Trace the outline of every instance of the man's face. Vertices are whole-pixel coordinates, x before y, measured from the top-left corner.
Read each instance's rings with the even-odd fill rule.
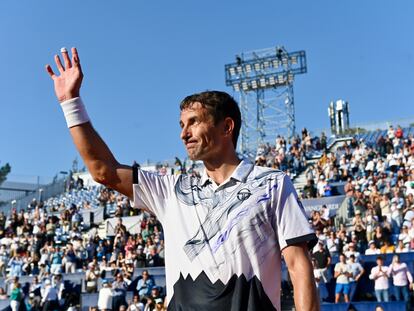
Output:
[[[181,111],[180,118],[180,126],[182,130],[180,136],[186,148],[188,155],[191,160],[207,160],[218,156],[220,153],[222,134],[223,121],[216,125],[214,123],[213,117],[208,113],[207,109],[203,107],[201,103],[195,102],[185,109]]]

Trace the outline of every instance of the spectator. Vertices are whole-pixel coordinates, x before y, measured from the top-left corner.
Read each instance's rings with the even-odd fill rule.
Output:
[[[58,296],[58,292],[56,288],[51,285],[51,281],[47,278],[45,281],[45,286],[42,292],[42,298],[41,303],[43,306],[43,311],[53,311],[57,309],[59,309]]]
[[[365,271],[361,264],[360,263],[355,261],[355,259],[356,259],[354,254],[351,254],[349,263],[348,263],[351,274],[349,278],[350,293],[349,294],[350,301],[353,301],[357,286],[359,280],[364,273]]]
[[[111,288],[111,284],[105,278],[102,283],[102,287],[99,292],[98,303],[98,307],[100,311],[108,311],[112,309],[113,305],[113,292]]]
[[[137,294],[133,296],[133,300],[130,303],[127,310],[130,311],[144,311],[145,306],[140,300],[138,295]]]
[[[336,280],[335,295],[335,303],[339,303],[341,296],[341,294],[343,294],[345,302],[349,302],[349,294],[350,290],[349,283],[349,278],[352,274],[352,272],[349,268],[346,262],[346,258],[344,254],[340,254],[339,257],[339,262],[335,265],[334,272],[335,272],[334,276]]]
[[[91,263],[89,266],[89,268],[86,272],[85,274],[86,290],[89,293],[93,293],[97,292],[98,282],[99,274],[100,276],[99,270],[96,266],[96,264],[95,263]]]
[[[313,258],[315,258],[315,259],[317,263],[317,268],[321,270],[321,274],[323,275],[325,283],[329,281],[328,269],[330,265],[331,261],[331,256],[328,250],[327,250],[323,241],[319,240],[318,243],[318,247],[317,251],[312,254]]]
[[[312,258],[312,260],[314,275],[315,280],[317,289],[318,289],[319,295],[320,300],[322,301],[328,297],[328,292],[326,287],[325,280],[324,276],[323,276],[321,271],[317,266],[317,260],[314,258]]]
[[[388,240],[387,240],[383,243],[385,244],[381,247],[380,252],[382,254],[390,253],[394,253],[395,251],[395,246]]]
[[[66,244],[67,248],[64,257],[65,269],[65,273],[75,273],[76,271],[77,257],[75,253],[73,248],[73,244],[70,242]]]
[[[122,305],[127,306],[126,298],[126,294],[128,287],[129,284],[124,280],[122,273],[118,273],[117,275],[116,273],[116,278],[112,285],[113,294],[112,295],[113,298],[112,303],[112,309],[115,310],[119,310],[119,309]]]
[[[21,289],[21,286],[19,282],[15,282],[13,285],[13,288],[11,292],[10,299],[10,306],[12,310],[13,311],[18,311],[22,302],[24,301],[23,293]]]
[[[388,277],[392,276],[393,280],[394,290],[394,295],[397,301],[405,300],[403,301],[409,301],[409,291],[413,286],[413,278],[406,264],[400,262],[399,255],[394,255],[393,257],[391,266],[388,267],[387,273]]]
[[[137,284],[137,288],[136,289],[140,297],[149,297],[152,289],[155,284],[153,280],[150,276],[147,270],[144,270],[142,273],[142,278],[139,279]]]
[[[375,285],[374,286],[375,290],[375,294],[378,302],[388,302],[389,300],[389,283],[388,278],[389,280],[388,271],[388,267],[383,265],[384,262],[382,257],[378,256],[376,261],[377,265],[377,266],[373,267],[369,276],[370,279],[375,281]]]
[[[380,254],[380,250],[377,248],[376,247],[375,243],[372,239],[370,242],[369,240],[368,246],[369,244],[369,248],[365,251],[365,255],[376,255]]]
[[[149,267],[154,267],[163,266],[164,264],[162,260],[157,252],[157,248],[155,245],[151,245],[149,249],[149,253],[147,255],[146,262],[146,266]]]

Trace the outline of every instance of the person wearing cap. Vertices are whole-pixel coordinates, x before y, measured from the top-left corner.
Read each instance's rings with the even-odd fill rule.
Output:
[[[119,310],[120,306],[123,305],[127,306],[126,297],[126,293],[128,289],[128,285],[122,273],[118,272],[115,276],[115,280],[112,284],[113,295],[112,308],[114,310]]]
[[[107,279],[103,279],[102,286],[99,292],[98,300],[97,304],[100,311],[107,311],[112,310],[113,298],[113,292],[111,286],[111,285]]]
[[[349,261],[351,255],[354,255],[356,260],[358,261],[361,253],[356,250],[356,246],[354,242],[350,242],[348,245],[348,249],[346,250],[344,254],[345,254],[347,261]]]
[[[98,282],[99,277],[100,275],[99,270],[96,266],[95,263],[91,263],[89,266],[89,267],[85,274],[86,290],[87,293],[93,293],[97,292]]]
[[[375,242],[372,240],[370,240],[368,244],[368,248],[365,251],[365,255],[376,255],[380,254],[380,250],[376,247]]]
[[[53,286],[52,285],[50,280],[47,278],[44,282],[44,288],[42,292],[42,297],[41,304],[43,307],[43,311],[53,311],[57,309],[59,309],[58,294],[58,293],[57,289]]]
[[[316,265],[314,265],[314,275],[315,273],[319,276],[318,285],[319,292],[324,294],[327,290],[326,285],[330,280],[331,276],[329,272],[329,267],[331,263],[331,257],[329,251],[326,249],[324,241],[318,240],[318,250],[312,254],[312,257],[315,261]]]

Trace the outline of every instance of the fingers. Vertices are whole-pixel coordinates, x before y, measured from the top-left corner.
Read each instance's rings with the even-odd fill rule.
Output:
[[[61,52],[63,57],[65,68],[67,69],[72,67],[71,61],[69,57],[68,52],[66,48],[61,48]]]
[[[62,74],[65,70],[58,55],[55,55],[55,62],[60,73]]]
[[[46,65],[46,70],[49,75],[52,79],[55,79],[56,77],[55,72],[54,74],[53,70],[49,64]]]
[[[74,65],[77,64],[75,65],[80,65],[80,61],[77,50],[75,47],[72,47],[71,51],[72,53],[72,61]]]

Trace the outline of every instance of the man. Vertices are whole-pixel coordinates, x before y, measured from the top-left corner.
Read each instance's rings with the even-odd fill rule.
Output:
[[[349,258],[349,263],[348,263],[351,273],[351,275],[349,279],[350,291],[349,297],[352,302],[356,291],[358,281],[364,273],[365,271],[361,264],[358,262],[356,262],[355,254],[351,254]]]
[[[80,88],[83,76],[77,52],[73,47],[71,60],[66,49],[62,50],[64,66],[56,54],[55,59],[60,75],[56,76],[50,66],[46,68],[54,82],[56,95],[61,104],[75,144],[92,176],[96,181],[133,199],[136,207],[144,209],[157,216],[164,228],[166,240],[165,250],[167,289],[170,310],[241,310],[248,306],[248,310],[280,310],[281,254],[286,261],[294,288],[295,303],[298,310],[318,310],[318,301],[308,249],[315,243],[315,236],[308,224],[304,210],[297,197],[290,179],[282,172],[254,166],[249,160],[239,160],[235,151],[241,124],[240,111],[236,102],[228,94],[221,92],[206,92],[185,98],[180,106],[181,137],[190,159],[203,161],[206,170],[201,178],[187,175],[160,176],[143,171],[138,168],[119,164],[108,147],[93,128],[79,96]]]
[[[344,298],[344,300],[347,304],[350,300],[349,299],[350,286],[349,288],[349,278],[351,275],[351,271],[348,266],[346,262],[346,257],[342,252],[339,257],[339,262],[335,265],[334,272],[334,277],[336,278],[335,297],[335,303],[339,303],[340,302],[341,294],[343,294]]]
[[[388,272],[388,267],[383,265],[384,261],[382,257],[378,256],[376,260],[377,266],[373,267],[369,276],[370,279],[375,281],[375,285],[374,286],[375,290],[375,294],[378,302],[388,302],[389,300],[389,291],[388,293],[389,285],[388,277],[387,270]]]
[[[408,268],[406,263],[401,263],[398,255],[394,255],[393,257],[391,266],[388,267],[387,273],[388,277],[392,276],[393,280],[394,290],[394,295],[397,301],[409,301],[409,291],[413,286],[413,278]]]
[[[99,292],[98,301],[98,306],[99,310],[103,311],[112,309],[113,299],[113,292],[111,286],[111,284],[107,281],[109,280],[104,279],[102,283],[102,287]]]
[[[115,277],[115,279],[113,283],[112,284],[112,310],[119,310],[120,306],[125,305],[127,305],[126,298],[126,294],[128,289],[128,285],[123,276],[122,273],[118,273]]]
[[[317,268],[321,270],[322,278],[323,276],[323,280],[326,284],[329,280],[328,269],[331,263],[331,256],[329,252],[326,248],[324,242],[325,241],[319,240],[318,243],[318,250],[312,254],[312,257],[316,259],[317,264]]]
[[[153,278],[150,277],[148,270],[143,270],[142,273],[142,278],[141,278],[138,280],[136,289],[140,297],[149,297],[152,289],[155,285]]]
[[[326,283],[329,283],[330,277],[328,269],[331,263],[331,257],[329,251],[327,250],[323,241],[319,240],[318,243],[318,250],[311,255],[315,261],[316,265],[314,265],[314,276],[317,275],[319,280],[316,279],[321,300],[322,299],[325,298],[325,293],[327,293]]]

